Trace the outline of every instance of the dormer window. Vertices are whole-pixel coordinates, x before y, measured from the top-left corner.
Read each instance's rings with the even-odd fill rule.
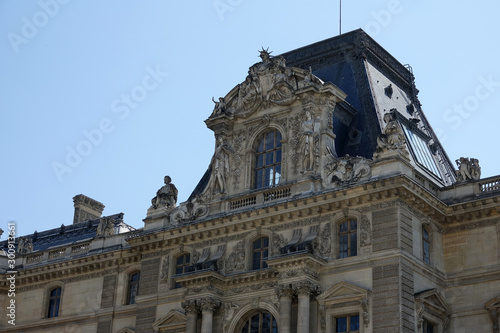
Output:
[[[280,132],[276,130],[272,130],[267,132],[259,138],[256,148],[255,177],[255,188],[257,189],[275,186],[279,184],[281,177],[282,143],[281,145],[282,136]]]

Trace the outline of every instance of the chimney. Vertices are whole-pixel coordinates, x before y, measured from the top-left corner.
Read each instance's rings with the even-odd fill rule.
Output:
[[[92,219],[100,218],[103,210],[105,206],[101,203],[93,199],[82,194],[80,194],[73,197],[75,211],[74,212],[74,217],[73,224],[79,223],[85,221]]]

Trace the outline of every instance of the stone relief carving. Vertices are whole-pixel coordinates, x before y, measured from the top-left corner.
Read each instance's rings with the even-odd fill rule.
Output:
[[[457,181],[475,180],[479,180],[481,175],[481,170],[478,159],[472,158],[461,157],[455,161],[459,169],[455,171],[457,176]]]
[[[20,254],[28,254],[33,252],[33,244],[32,239],[25,237],[20,237],[18,240],[17,249],[17,253]]]
[[[271,255],[274,256],[279,255],[280,253],[280,249],[285,246],[288,242],[288,240],[284,238],[283,234],[273,233],[272,238],[272,251]]]
[[[347,185],[352,183],[369,179],[371,176],[371,167],[372,161],[361,156],[353,157],[348,155],[338,158],[331,149],[327,146],[327,161],[324,170],[324,187],[341,186]]]
[[[377,146],[376,153],[380,153],[385,151],[396,150],[401,151],[404,155],[408,155],[408,151],[406,149],[404,134],[398,122],[392,113],[384,113],[383,119],[386,124],[382,134],[377,138]],[[394,109],[390,110],[394,112]]]
[[[243,148],[244,146],[244,142],[246,139],[246,131],[243,129],[239,129],[235,134],[233,141],[234,154],[233,155],[233,163],[234,165],[232,169],[233,183],[234,191],[239,190],[240,186],[240,179],[242,171],[241,163],[242,163],[244,156]]]
[[[360,231],[360,246],[362,247],[371,245],[372,241],[371,242],[372,236],[372,232],[371,225],[370,221],[366,215],[362,215],[364,216],[361,216]]]
[[[361,300],[361,305],[363,312],[363,322],[365,327],[367,328],[369,325],[370,320],[369,311],[369,299],[367,298],[365,298]]]
[[[197,219],[203,217],[207,216],[209,212],[209,208],[204,202],[200,196],[196,196],[189,201],[182,203],[171,212],[170,217],[170,221],[173,225],[183,222],[192,221]]]
[[[321,232],[320,233],[319,237],[316,238],[313,243],[313,249],[315,254],[321,257],[328,257],[331,252],[331,224],[327,223],[323,228]]]
[[[301,129],[302,131],[302,147],[303,154],[302,158],[303,164],[302,166],[304,171],[313,171],[318,166],[319,162],[320,150],[319,141],[320,122],[319,117],[314,117],[310,110],[305,110],[305,119],[302,123]]]
[[[161,208],[165,208],[171,211],[175,207],[177,200],[178,191],[174,184],[171,183],[171,179],[168,175],[164,177],[164,181],[165,185],[160,188],[157,192],[155,197],[151,199],[152,206],[155,210]]]
[[[300,156],[301,156],[299,152],[301,143],[300,139],[301,135],[301,127],[302,121],[301,116],[297,115],[292,117],[290,122],[291,130],[291,134],[290,145],[293,152],[292,157],[291,157],[293,173],[296,175],[299,173],[299,166]]]
[[[241,241],[236,244],[234,251],[229,255],[229,256],[226,262],[225,269],[226,267],[226,272],[231,272],[244,269],[245,265],[245,241]]]
[[[224,332],[227,332],[231,321],[236,313],[237,313],[240,307],[238,304],[231,302],[223,304],[223,328]]]
[[[160,282],[165,282],[168,280],[169,262],[169,256],[167,255],[164,259],[162,263],[160,278]]]
[[[115,227],[114,220],[110,217],[102,217],[99,219],[99,223],[96,230],[96,236],[99,237],[105,237],[109,236],[114,235],[114,225]]]

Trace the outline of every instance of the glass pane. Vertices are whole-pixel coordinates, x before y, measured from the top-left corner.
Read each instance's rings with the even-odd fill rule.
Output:
[[[250,321],[250,332],[253,333],[259,333],[260,315],[261,314],[257,314],[253,316]]]
[[[359,315],[355,315],[357,316],[351,316],[350,319],[350,330],[353,331],[359,330]]]
[[[424,228],[423,229],[423,237],[425,240],[429,240],[429,235],[428,231]]]
[[[272,165],[274,161],[273,160],[274,156],[274,152],[271,151],[271,152],[266,153],[266,158],[265,163],[266,167],[268,165]]]
[[[260,169],[262,170],[257,170],[256,175],[256,188],[260,188],[263,187],[262,178],[263,178],[263,174],[264,170]]]
[[[263,240],[263,247],[266,248],[269,246],[269,240],[270,239],[266,238],[261,239]]]
[[[340,224],[340,232],[346,232],[348,230],[348,226],[346,221],[345,223]]]
[[[245,324],[241,332],[244,333],[249,333],[249,322],[245,323]]]
[[[259,168],[261,168],[263,165],[263,154],[258,154],[260,155],[257,155],[256,163],[256,167]]]
[[[274,140],[275,132],[270,132],[266,134],[266,150],[270,150],[274,149]]]
[[[336,318],[336,332],[347,332],[347,317],[339,317],[341,318]]]
[[[275,171],[276,172],[275,175],[274,185],[278,185],[280,181],[281,177],[281,165],[277,165]]]
[[[177,266],[182,265],[183,265],[184,261],[184,255],[183,257],[182,255],[178,257],[177,260]]]
[[[261,239],[258,239],[254,241],[253,244],[253,249],[260,249],[261,247]]]
[[[276,147],[280,147],[282,146],[281,144],[282,136],[280,132],[278,131],[276,131]]]
[[[352,233],[350,234],[351,242],[351,256],[355,256],[357,253],[357,233]]]
[[[260,269],[261,267],[261,253],[259,252],[254,252],[253,255],[253,260],[252,269]]]
[[[266,168],[265,171],[265,186],[272,186],[272,184],[273,184],[271,180],[273,180],[272,176],[273,174],[273,168]]]
[[[356,230],[357,228],[357,220],[352,220],[351,223],[351,230]]]
[[[282,155],[282,151],[280,150],[282,149],[276,151],[276,161],[274,162],[278,163],[281,163]]]
[[[262,152],[264,149],[264,139],[261,139],[258,144],[257,148],[257,152]]]

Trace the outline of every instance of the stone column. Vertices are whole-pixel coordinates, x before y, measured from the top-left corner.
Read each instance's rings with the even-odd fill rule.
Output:
[[[292,299],[294,292],[293,290],[285,286],[279,286],[276,291],[280,301],[280,305],[279,332],[282,333],[291,333],[291,307]]]
[[[220,302],[219,302],[212,298],[205,298],[200,300],[200,305],[202,313],[202,320],[201,333],[212,333],[213,325],[213,314],[215,309],[219,306]]]
[[[183,308],[187,315],[186,332],[187,333],[196,333],[197,323],[197,321],[199,310],[195,302],[196,301],[186,301],[181,304]]]
[[[311,290],[310,286],[303,284],[305,285],[300,285],[297,289],[298,300],[297,333],[308,333],[309,331],[310,298]]]
[[[319,285],[314,284],[309,281],[305,281],[298,283],[294,286],[298,297],[297,333],[308,333],[310,326],[310,296],[319,294],[320,289]]]

